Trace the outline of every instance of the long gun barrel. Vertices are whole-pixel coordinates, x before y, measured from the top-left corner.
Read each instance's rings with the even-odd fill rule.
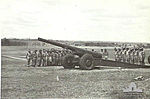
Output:
[[[75,54],[80,55],[78,56],[83,56],[85,54],[91,54],[93,57],[98,58],[102,58],[102,54],[100,53],[90,51],[82,49],[83,48],[79,48],[68,45],[56,42],[57,41],[51,40],[47,40],[42,38],[38,38],[38,40],[43,42],[57,46],[64,48],[69,49],[75,52]]]

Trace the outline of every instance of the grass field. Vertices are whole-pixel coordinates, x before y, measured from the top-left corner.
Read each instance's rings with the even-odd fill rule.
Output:
[[[120,98],[122,94],[122,89],[128,86],[131,82],[135,82],[137,84],[138,88],[140,88],[144,90],[145,98],[143,99],[150,99],[150,69],[129,69],[107,68],[97,68],[93,70],[89,71],[85,70],[80,70],[77,68],[71,70],[65,69],[61,66],[38,67],[25,67],[26,61],[21,60],[17,60],[4,57],[2,57],[2,76],[1,74],[2,80],[2,99],[28,99],[55,98],[91,98],[112,99],[123,99],[121,98]],[[25,47],[16,47],[13,46],[9,47],[2,47],[2,55],[6,55],[18,57],[23,56],[25,55],[27,50],[29,47],[23,46]],[[144,80],[140,81],[134,81],[135,76],[136,77],[141,76],[141,74],[144,78]],[[110,54],[110,58],[113,58],[113,54],[112,49],[109,49]],[[40,48],[30,47],[30,49],[41,49]],[[147,50],[146,55],[150,54]]]

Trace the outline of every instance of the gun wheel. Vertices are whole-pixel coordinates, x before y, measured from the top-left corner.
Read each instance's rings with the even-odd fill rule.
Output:
[[[72,54],[68,54],[64,56],[62,60],[62,64],[65,69],[71,69],[75,67],[74,63],[73,65],[74,56]]]
[[[93,61],[94,60],[92,55],[88,54],[86,54],[82,56],[79,63],[80,65],[80,69],[90,70],[94,68]]]
[[[148,62],[150,65],[150,55],[148,58]]]

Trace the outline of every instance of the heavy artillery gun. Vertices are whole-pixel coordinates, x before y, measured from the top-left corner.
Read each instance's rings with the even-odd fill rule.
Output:
[[[121,62],[110,60],[104,60],[102,59],[102,55],[103,54],[92,51],[90,51],[80,48],[75,47],[68,45],[56,42],[57,41],[51,40],[47,40],[42,38],[38,38],[38,40],[46,43],[54,45],[60,47],[71,50],[72,51],[74,52],[72,54],[68,54],[63,57],[62,60],[62,64],[64,68],[68,68],[69,69],[74,68],[77,64],[80,68],[81,69],[90,70],[94,68],[96,66],[107,66],[116,67],[133,68],[150,68],[150,66],[144,65],[140,65],[127,63]],[[150,58],[149,56],[149,60],[150,62]],[[79,57],[76,57],[77,56]]]
[[[73,54],[68,54],[64,56],[62,60],[62,64],[64,68],[74,68],[74,66],[78,64],[81,69],[85,69],[89,70],[94,68],[94,60],[96,59],[100,59],[98,60],[102,59],[102,54],[100,53],[90,51],[79,48],[64,44],[56,42],[52,40],[47,40],[42,38],[38,38],[38,40],[43,42],[51,44],[57,46],[67,49],[71,50],[72,52],[73,50]],[[79,56],[77,60],[75,57],[75,55]]]

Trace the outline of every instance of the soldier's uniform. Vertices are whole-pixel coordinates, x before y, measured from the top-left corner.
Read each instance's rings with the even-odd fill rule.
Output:
[[[140,64],[143,65],[145,64],[144,59],[145,61],[145,53],[142,47],[140,50],[139,57],[140,55]]]
[[[30,50],[29,50],[26,55],[27,63],[28,61],[27,65],[30,66],[32,61],[32,54]]]
[[[114,49],[115,53],[115,61],[117,61],[117,49],[116,48]],[[101,50],[101,52],[102,52],[102,51]]]
[[[49,52],[49,65],[52,65],[52,52]]]
[[[46,66],[46,56],[45,49],[42,54],[43,59],[42,63],[43,62],[42,66]]]
[[[51,65],[50,64],[50,51],[47,51],[47,66]]]
[[[65,57],[64,51],[61,51],[61,64],[62,66],[62,62],[64,55]]]
[[[48,66],[49,56],[48,51],[45,52],[46,57],[46,61],[45,66]]]
[[[116,52],[116,60],[119,61],[121,60],[119,60],[120,58],[119,53],[120,55],[120,51],[119,48]]]
[[[42,62],[43,58],[42,54],[42,50],[39,50],[38,55],[38,66],[42,66]]]
[[[61,65],[61,51],[59,51],[58,54],[58,65]]]
[[[37,50],[35,50],[32,55],[33,59],[32,60],[32,66],[34,66],[34,68],[37,64]]]
[[[131,58],[131,63],[134,64],[134,56],[135,50],[133,48],[130,54]]]
[[[57,51],[55,54],[55,65],[58,65],[58,56],[59,56]]]
[[[135,49],[134,56],[134,63],[137,64],[138,64],[138,49]]]
[[[126,51],[125,47],[122,51],[122,61],[125,62],[126,62]]]
[[[122,62],[123,58],[123,53],[122,55],[123,50],[120,49],[119,52],[119,61]]]
[[[55,52],[53,52],[51,53],[52,59],[52,65],[55,65]]]
[[[126,50],[126,62],[129,63],[130,61],[130,51],[128,47]]]
[[[127,52],[128,57],[127,62],[130,63],[131,63],[131,55],[132,49],[129,49]]]

